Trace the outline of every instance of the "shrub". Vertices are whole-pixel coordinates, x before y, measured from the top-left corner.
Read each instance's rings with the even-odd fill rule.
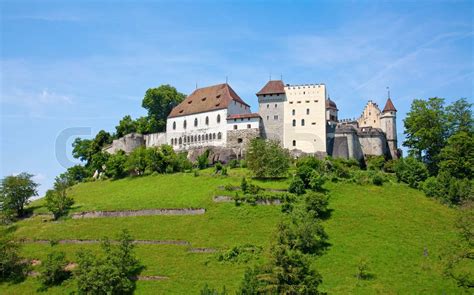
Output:
[[[385,160],[384,156],[369,156],[366,161],[367,163],[367,169],[370,170],[380,171],[384,167],[385,161]]]
[[[431,197],[438,198],[442,197],[444,189],[443,185],[440,183],[436,177],[428,177],[423,183],[421,187],[426,196]]]
[[[357,267],[357,273],[356,275],[359,280],[367,280],[372,278],[373,276],[373,275],[370,270],[369,261],[366,259],[363,258],[359,260]]]
[[[312,218],[322,218],[327,217],[328,211],[329,213],[328,204],[329,204],[328,200],[328,196],[325,194],[317,192],[308,192],[305,196],[305,203],[306,211],[311,214]]]
[[[305,188],[309,188],[310,186],[310,179],[311,175],[314,170],[313,168],[306,164],[302,165],[299,165],[297,168],[296,172],[296,176],[300,178],[303,181]]]
[[[273,178],[286,176],[290,162],[290,156],[288,150],[284,149],[280,146],[279,142],[270,140],[266,141],[262,139],[252,139],[249,144],[246,155],[247,165],[256,177],[265,178]]]
[[[384,165],[383,170],[388,173],[395,173],[395,167],[397,163],[397,160],[387,160]]]
[[[221,174],[223,176],[227,176],[228,175],[227,168],[225,165],[222,169]]]
[[[240,185],[242,192],[243,192],[245,193],[243,194],[248,193],[248,183],[245,177],[243,177],[241,183],[241,187]]]
[[[395,168],[396,175],[398,180],[407,183],[411,187],[415,188],[419,188],[421,184],[428,176],[428,171],[425,165],[421,162],[417,160],[413,157],[406,157],[408,158],[403,158],[397,161]]]
[[[219,162],[217,162],[214,167],[215,169],[215,174],[217,174],[221,172],[223,168],[223,165]]]
[[[65,215],[74,203],[73,198],[67,195],[65,191],[61,192],[56,190],[48,190],[45,197],[46,205],[47,209],[53,214],[55,220],[64,215]]]
[[[228,185],[227,183],[224,187],[225,190],[228,191],[234,191],[234,187],[233,185],[229,183]]]
[[[193,170],[194,177],[198,177],[200,175],[199,170]]]
[[[325,182],[325,176],[315,170],[313,170],[310,175],[309,182],[309,188],[314,191],[323,191],[323,186]]]
[[[43,290],[48,288],[52,286],[61,284],[64,280],[68,279],[70,275],[70,272],[65,270],[67,263],[64,252],[52,252],[48,254],[47,258],[41,265],[41,267],[39,279],[41,283]]]
[[[206,150],[204,153],[197,157],[197,164],[199,169],[201,170],[207,168],[209,164],[209,160],[208,160],[210,152],[209,150]]]
[[[5,229],[0,229],[0,282],[7,281],[17,282],[21,281],[26,277],[28,270],[27,265],[21,261],[24,259],[19,255],[19,247],[18,243],[14,241],[10,233]]]
[[[226,289],[225,286],[223,287],[222,292],[219,292],[219,290],[212,288],[209,287],[207,283],[206,283],[202,289],[200,291],[200,295],[226,295],[228,294]]]
[[[233,159],[229,161],[228,166],[232,169],[237,168],[239,165],[239,161],[235,159]]]
[[[106,163],[106,167],[105,174],[109,177],[113,178],[114,179],[118,179],[126,176],[126,168],[127,156],[124,151],[119,150],[116,154],[110,155]]]
[[[252,259],[253,259],[262,252],[262,247],[249,244],[246,244],[241,246],[235,246],[228,250],[217,254],[217,260],[221,262],[242,263],[246,263]]]
[[[128,294],[132,293],[135,287],[135,283],[132,279],[136,276],[141,269],[141,265],[134,255],[133,250],[134,247],[131,236],[125,230],[120,235],[118,245],[112,245],[106,238],[101,245],[104,254],[98,257],[91,252],[82,250],[77,254],[78,267],[75,272],[78,284],[78,289],[79,293],[94,294]]]
[[[372,182],[373,184],[378,186],[382,186],[384,181],[384,177],[379,173],[375,173],[377,174],[374,174],[372,178]]]
[[[301,179],[300,177],[294,176],[289,186],[288,191],[291,193],[298,194],[296,195],[301,195],[305,193],[305,187],[304,183]]]
[[[146,148],[144,147],[138,147],[131,152],[127,158],[126,166],[126,170],[133,174],[134,175],[143,175],[147,166],[147,155],[148,153]]]

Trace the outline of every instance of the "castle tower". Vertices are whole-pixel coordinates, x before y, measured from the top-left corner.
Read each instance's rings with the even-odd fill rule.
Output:
[[[397,111],[394,106],[389,96],[381,115],[380,120],[380,126],[383,132],[385,133],[390,153],[393,159],[397,159],[398,157],[397,137],[396,122],[396,113]]]
[[[284,102],[287,101],[283,81],[279,80],[270,80],[257,94],[259,105],[259,111],[262,121],[262,136],[267,139],[278,140],[282,145],[284,141]]]

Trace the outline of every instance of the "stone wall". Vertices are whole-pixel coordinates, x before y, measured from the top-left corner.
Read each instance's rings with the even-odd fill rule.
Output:
[[[231,130],[227,131],[227,147],[229,148],[240,149],[244,150],[250,141],[252,139],[257,138],[261,136],[261,133],[259,128],[251,128],[249,129]]]
[[[141,146],[145,146],[145,139],[144,135],[137,133],[132,133],[124,136],[118,139],[113,140],[112,144],[109,146],[104,148],[103,150],[111,154],[115,154],[118,150],[122,150],[127,154],[131,152],[135,149]]]
[[[361,145],[364,156],[378,156],[382,155],[390,157],[390,154],[385,136],[385,134],[379,129],[371,128],[365,129],[367,128],[361,128],[358,132],[359,141]]]
[[[167,143],[167,139],[165,131],[160,133],[156,133],[148,134],[144,135],[145,145],[147,147],[157,147]]]

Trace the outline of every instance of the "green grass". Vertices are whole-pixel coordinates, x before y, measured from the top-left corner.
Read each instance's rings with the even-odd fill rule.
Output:
[[[191,242],[191,246],[173,245],[137,245],[137,255],[145,266],[144,275],[162,275],[170,277],[164,281],[141,281],[137,283],[137,294],[197,294],[205,282],[220,289],[224,284],[229,291],[237,290],[246,267],[257,262],[252,260],[249,264],[218,263],[214,254],[188,253],[189,247],[210,247],[222,250],[247,243],[262,246],[267,250],[281,214],[279,206],[256,206],[244,205],[237,207],[231,203],[212,203],[212,196],[218,191],[218,187],[228,184],[239,185],[242,177],[249,174],[246,169],[231,169],[229,177],[214,177],[211,169],[207,169],[198,178],[191,174],[160,175],[81,184],[73,188],[72,193],[76,201],[75,211],[159,208],[207,208],[205,215],[187,216],[149,216],[118,218],[80,219],[66,219],[55,222],[43,222],[44,217],[39,216],[18,222],[15,234],[17,238],[40,239],[99,239],[104,236],[114,237],[121,229],[128,229],[135,239],[166,240],[183,240]],[[442,275],[442,263],[439,258],[455,238],[454,223],[455,211],[427,198],[420,192],[399,184],[386,183],[381,187],[329,182],[327,186],[331,194],[330,205],[333,215],[324,223],[332,244],[324,255],[316,259],[314,265],[323,276],[322,289],[332,294],[356,293],[361,294],[456,294],[461,293],[453,281]],[[12,285],[0,284],[0,294],[32,294],[39,286],[36,279],[28,278],[25,282]],[[29,258],[44,259],[51,247],[44,244],[23,244],[22,254]],[[374,278],[366,281],[358,281],[355,276],[359,258],[368,258]],[[64,250],[70,260],[74,260],[76,251],[81,248],[98,249],[98,245],[56,245],[58,249]],[[252,181],[263,187],[281,189],[288,187],[288,180],[274,181]],[[53,294],[62,294],[75,289],[74,281],[48,290]],[[32,204],[36,213],[45,212],[40,201]],[[423,256],[425,247],[429,256]],[[265,260],[266,252],[259,260]]]

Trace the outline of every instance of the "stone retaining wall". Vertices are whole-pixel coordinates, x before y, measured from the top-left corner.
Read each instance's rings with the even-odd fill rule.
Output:
[[[205,209],[201,208],[197,209],[184,208],[186,209],[152,209],[138,210],[116,211],[98,211],[75,213],[70,216],[74,219],[91,218],[114,217],[121,217],[140,216],[163,215],[200,215],[205,213]]]

